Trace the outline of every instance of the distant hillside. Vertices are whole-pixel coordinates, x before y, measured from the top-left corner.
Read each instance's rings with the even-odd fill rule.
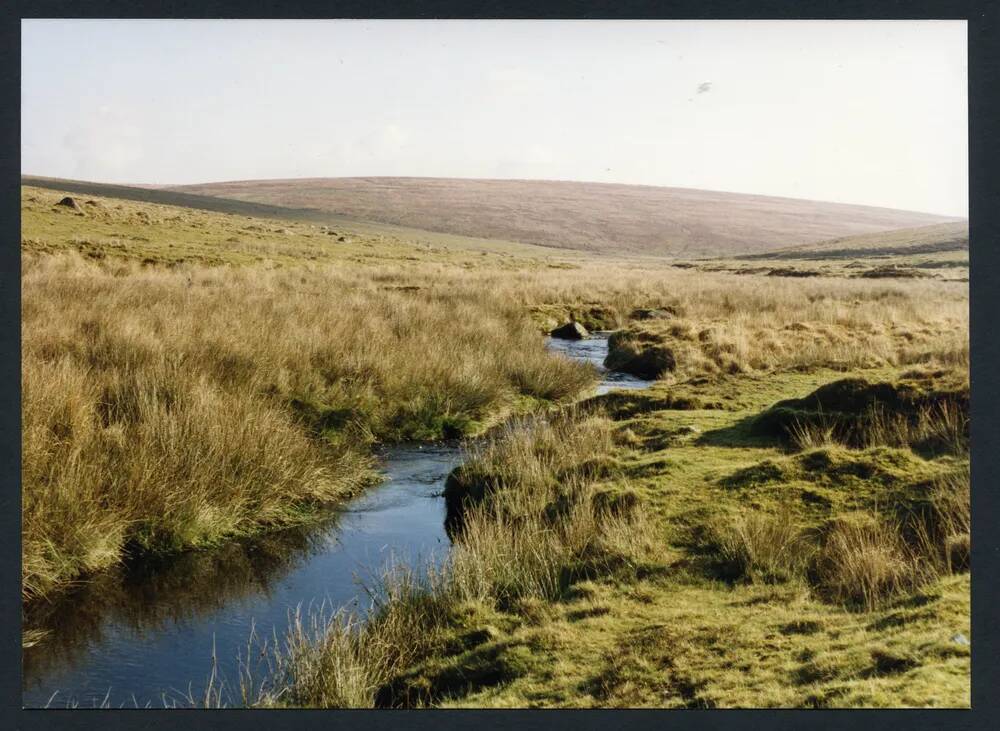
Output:
[[[173,206],[254,218],[265,218],[281,221],[298,221],[333,227],[342,232],[368,237],[387,236],[419,246],[441,246],[464,249],[501,251],[511,254],[548,257],[554,254],[562,256],[577,255],[576,252],[562,251],[506,240],[461,235],[410,228],[372,221],[358,220],[316,209],[293,208],[180,192],[148,186],[138,185],[129,186],[56,178],[22,175],[21,185],[83,196],[93,196],[165,206]]]
[[[230,214],[263,217],[274,217],[311,220],[326,219],[315,211],[282,207],[239,200],[227,200],[223,198],[177,192],[152,186],[109,184],[67,179],[22,175],[21,184],[25,185],[86,195],[97,195],[113,198],[165,205],[179,206]]]
[[[934,254],[969,250],[969,229],[967,220],[927,226],[838,238],[813,244],[803,245],[760,254],[737,257],[743,259],[828,259],[902,255]]]
[[[510,240],[589,252],[684,256],[727,256],[758,253],[846,236],[920,226],[956,220],[930,214],[871,207],[689,189],[573,182],[418,178],[333,178],[243,181],[165,187],[165,190],[299,209],[310,209],[359,219],[447,233]]]

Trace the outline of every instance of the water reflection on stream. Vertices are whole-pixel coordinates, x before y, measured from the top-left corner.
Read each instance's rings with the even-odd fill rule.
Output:
[[[446,556],[449,543],[444,527],[445,508],[441,493],[446,478],[461,457],[457,444],[395,446],[382,453],[386,481],[364,494],[322,524],[276,532],[251,540],[233,541],[216,550],[184,553],[174,558],[110,571],[50,604],[32,606],[27,627],[48,633],[40,643],[23,651],[23,704],[28,707],[102,704],[158,707],[192,693],[199,698],[210,670],[213,644],[222,676],[235,688],[238,674],[237,661],[254,625],[259,636],[282,635],[288,624],[289,612],[326,602],[331,606],[365,608],[365,595],[359,581],[370,578],[390,563],[405,563],[420,571]],[[594,363],[604,372],[599,393],[615,388],[639,388],[649,383],[621,374],[607,373],[601,366],[607,350],[606,336],[579,341],[550,341],[549,347],[569,357]]]

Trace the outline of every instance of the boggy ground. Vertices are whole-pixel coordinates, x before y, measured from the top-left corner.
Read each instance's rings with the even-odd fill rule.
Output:
[[[488,498],[468,510],[450,562],[428,589],[403,576],[388,580],[374,621],[354,633],[316,617],[293,627],[267,679],[247,679],[245,702],[269,705],[964,705],[968,703],[967,445],[968,293],[965,283],[922,278],[777,277],[698,271],[648,259],[595,259],[546,249],[431,236],[417,243],[393,235],[80,196],[75,207],[57,205],[62,193],[23,188],[23,590],[29,603],[133,556],[182,550],[313,518],[372,480],[368,452],[373,441],[477,434],[511,415],[549,410],[586,395],[597,374],[547,354],[541,334],[572,317],[592,329],[619,329],[617,355],[656,353],[658,384],[647,392],[610,395],[530,425],[512,425],[477,449],[450,489],[474,488]],[[817,408],[808,394],[848,377],[889,384],[891,408],[873,406],[856,380],[839,408]]]

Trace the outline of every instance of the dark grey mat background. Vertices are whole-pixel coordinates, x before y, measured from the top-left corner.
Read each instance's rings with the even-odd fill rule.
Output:
[[[0,276],[0,541],[0,729],[66,728],[223,729],[443,729],[474,728],[566,729],[663,728],[788,729],[793,728],[936,729],[998,728],[1000,642],[995,628],[1000,606],[997,569],[1000,552],[998,489],[1000,482],[1000,268],[1000,93],[1000,4],[989,1],[802,0],[795,2],[732,0],[675,0],[671,2],[580,2],[552,0],[464,3],[445,0],[363,2],[191,0],[122,2],[109,0],[9,2],[0,7]],[[416,711],[215,711],[79,710],[22,711],[20,707],[20,290],[19,285],[20,17],[159,18],[311,18],[334,17],[407,18],[737,18],[742,19],[823,18],[962,18],[969,19],[971,283],[973,539],[973,711]]]

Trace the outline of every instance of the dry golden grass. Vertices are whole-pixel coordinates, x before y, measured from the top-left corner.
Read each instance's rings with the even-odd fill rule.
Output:
[[[385,288],[399,277],[388,271],[346,272],[331,268],[281,270],[181,267],[162,270],[124,261],[100,266],[66,256],[26,257],[23,275],[23,397],[24,587],[27,596],[119,559],[128,543],[140,549],[162,550],[206,543],[224,536],[296,519],[307,506],[343,498],[370,477],[364,447],[371,439],[424,439],[462,433],[534,400],[567,398],[594,382],[592,371],[546,354],[541,337],[514,305],[463,281],[457,272],[424,275],[425,293]],[[326,436],[324,449],[310,435]]]
[[[625,322],[636,307],[667,307],[677,316],[640,323],[676,353],[679,370],[691,375],[732,371],[895,363],[968,363],[967,294],[962,286],[922,281],[903,285],[837,280],[780,282],[764,290],[747,278],[646,268],[630,263],[582,263],[568,270],[541,266],[470,268],[465,260],[379,264],[217,267],[183,263],[166,268],[110,257],[93,264],[71,254],[25,256],[23,277],[25,545],[25,590],[28,596],[117,559],[128,542],[147,550],[206,543],[228,534],[293,519],[305,505],[347,495],[366,479],[365,456],[355,448],[374,439],[422,439],[466,433],[539,399],[556,401],[574,396],[593,382],[591,372],[545,354],[537,329],[579,312],[595,312],[609,324]],[[333,448],[320,451],[308,433],[321,433]],[[533,310],[535,327],[524,316]]]
[[[366,456],[346,449],[322,454],[281,410],[263,400],[224,391],[195,374],[173,371],[148,385],[149,370],[138,376],[121,371],[94,371],[64,356],[52,363],[26,356],[23,372],[22,548],[24,593],[32,598],[60,583],[116,562],[128,548],[162,550],[203,544],[253,528],[296,521],[309,504],[333,501],[355,490],[368,476]]]
[[[670,290],[678,294],[664,303],[678,314],[631,325],[632,338],[669,351],[677,364],[677,377],[706,374],[762,372],[794,368],[834,367],[844,369],[931,363],[968,368],[969,361],[967,288],[960,284],[922,281],[904,285],[830,279],[783,281],[763,286],[758,278],[686,273]]]

